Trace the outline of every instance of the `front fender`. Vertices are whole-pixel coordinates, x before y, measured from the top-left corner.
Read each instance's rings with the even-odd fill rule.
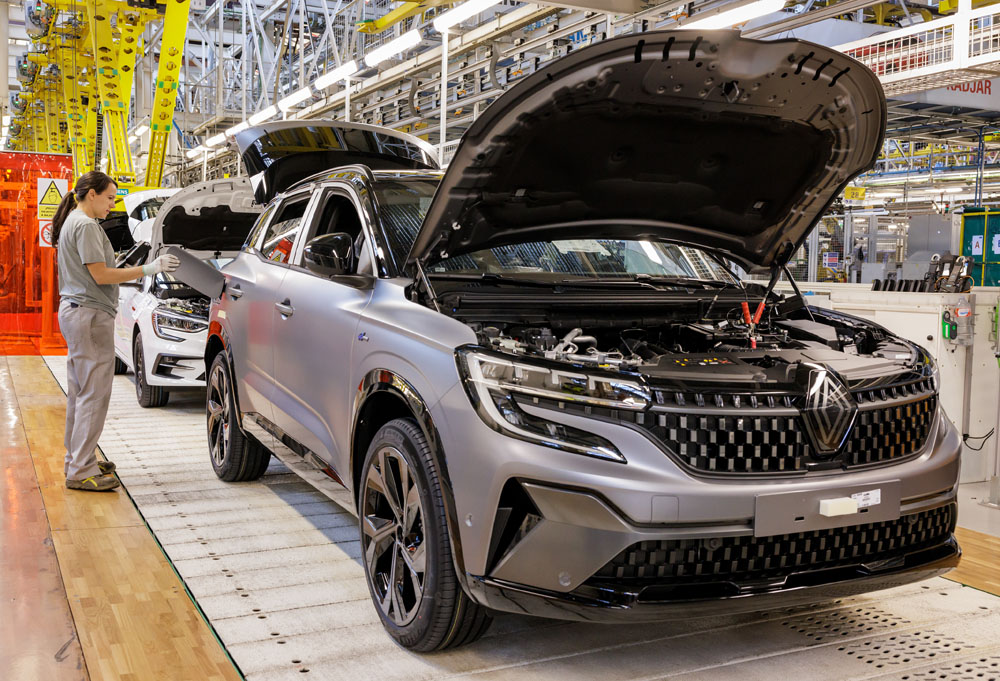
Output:
[[[351,445],[350,469],[352,473],[359,462],[355,459],[359,455],[356,444],[358,422],[366,403],[377,395],[387,393],[400,400],[413,415],[427,441],[439,475],[439,483],[446,514],[446,520],[452,551],[455,573],[467,594],[468,591],[454,494],[445,454],[441,445],[441,439],[427,403],[416,389],[404,378],[395,372],[387,369],[373,369],[363,377],[356,392],[352,410]],[[360,492],[355,484],[355,504],[360,503]]]

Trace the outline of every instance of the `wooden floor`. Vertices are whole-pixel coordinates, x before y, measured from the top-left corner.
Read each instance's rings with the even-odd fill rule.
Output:
[[[963,555],[959,567],[945,576],[946,578],[995,595],[1000,595],[1000,538],[986,534],[958,527],[956,534],[963,551]]]
[[[241,676],[194,605],[125,491],[101,494],[66,490],[64,483],[62,442],[65,396],[40,357],[0,357],[0,439],[7,487],[0,487],[5,510],[0,545],[3,557],[0,592],[4,595],[5,612],[0,621],[0,678],[20,681],[78,679],[126,681],[169,680],[238,680]],[[31,505],[29,474],[44,506],[48,529],[39,514],[8,513],[9,505]],[[27,579],[31,565],[39,564],[39,585],[19,585],[8,578],[11,570]],[[32,601],[30,607],[7,609],[8,589],[17,589]],[[27,456],[33,462],[34,474],[23,464]],[[19,482],[12,491],[9,480],[13,477]],[[51,555],[53,547],[59,564],[57,569]]]

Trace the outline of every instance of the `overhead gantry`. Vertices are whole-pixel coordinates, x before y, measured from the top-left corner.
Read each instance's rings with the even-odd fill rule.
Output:
[[[101,166],[102,159],[107,159],[107,171],[125,189],[139,185],[128,130],[136,64],[143,51],[143,33],[150,23],[163,21],[163,28],[150,127],[149,152],[143,185],[158,187],[162,179],[168,138],[173,126],[190,4],[190,0],[158,0],[154,2],[107,0],[95,0],[82,4],[75,0],[25,0],[26,27],[33,46],[18,62],[18,75],[23,90],[11,96],[11,121],[7,147],[16,150],[72,153],[75,176]]]

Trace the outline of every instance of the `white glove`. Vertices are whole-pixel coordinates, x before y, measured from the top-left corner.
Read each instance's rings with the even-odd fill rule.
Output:
[[[168,253],[157,258],[150,263],[142,267],[143,274],[148,276],[163,272],[174,272],[180,265],[180,260],[175,256]]]

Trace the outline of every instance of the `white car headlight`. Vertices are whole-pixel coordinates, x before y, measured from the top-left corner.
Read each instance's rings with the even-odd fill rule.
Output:
[[[206,331],[208,327],[207,322],[199,319],[160,310],[155,310],[152,316],[152,320],[154,332],[158,337],[175,342],[186,340],[181,334],[188,335]]]
[[[573,367],[565,368],[527,361],[520,361],[470,348],[457,350],[457,360],[469,395],[483,421],[499,432],[542,445],[617,462],[626,463],[624,456],[606,439],[588,432],[529,414],[518,406],[516,396],[554,400],[563,403],[640,411],[649,406],[651,399],[649,389],[637,381],[591,373],[584,373]]]

